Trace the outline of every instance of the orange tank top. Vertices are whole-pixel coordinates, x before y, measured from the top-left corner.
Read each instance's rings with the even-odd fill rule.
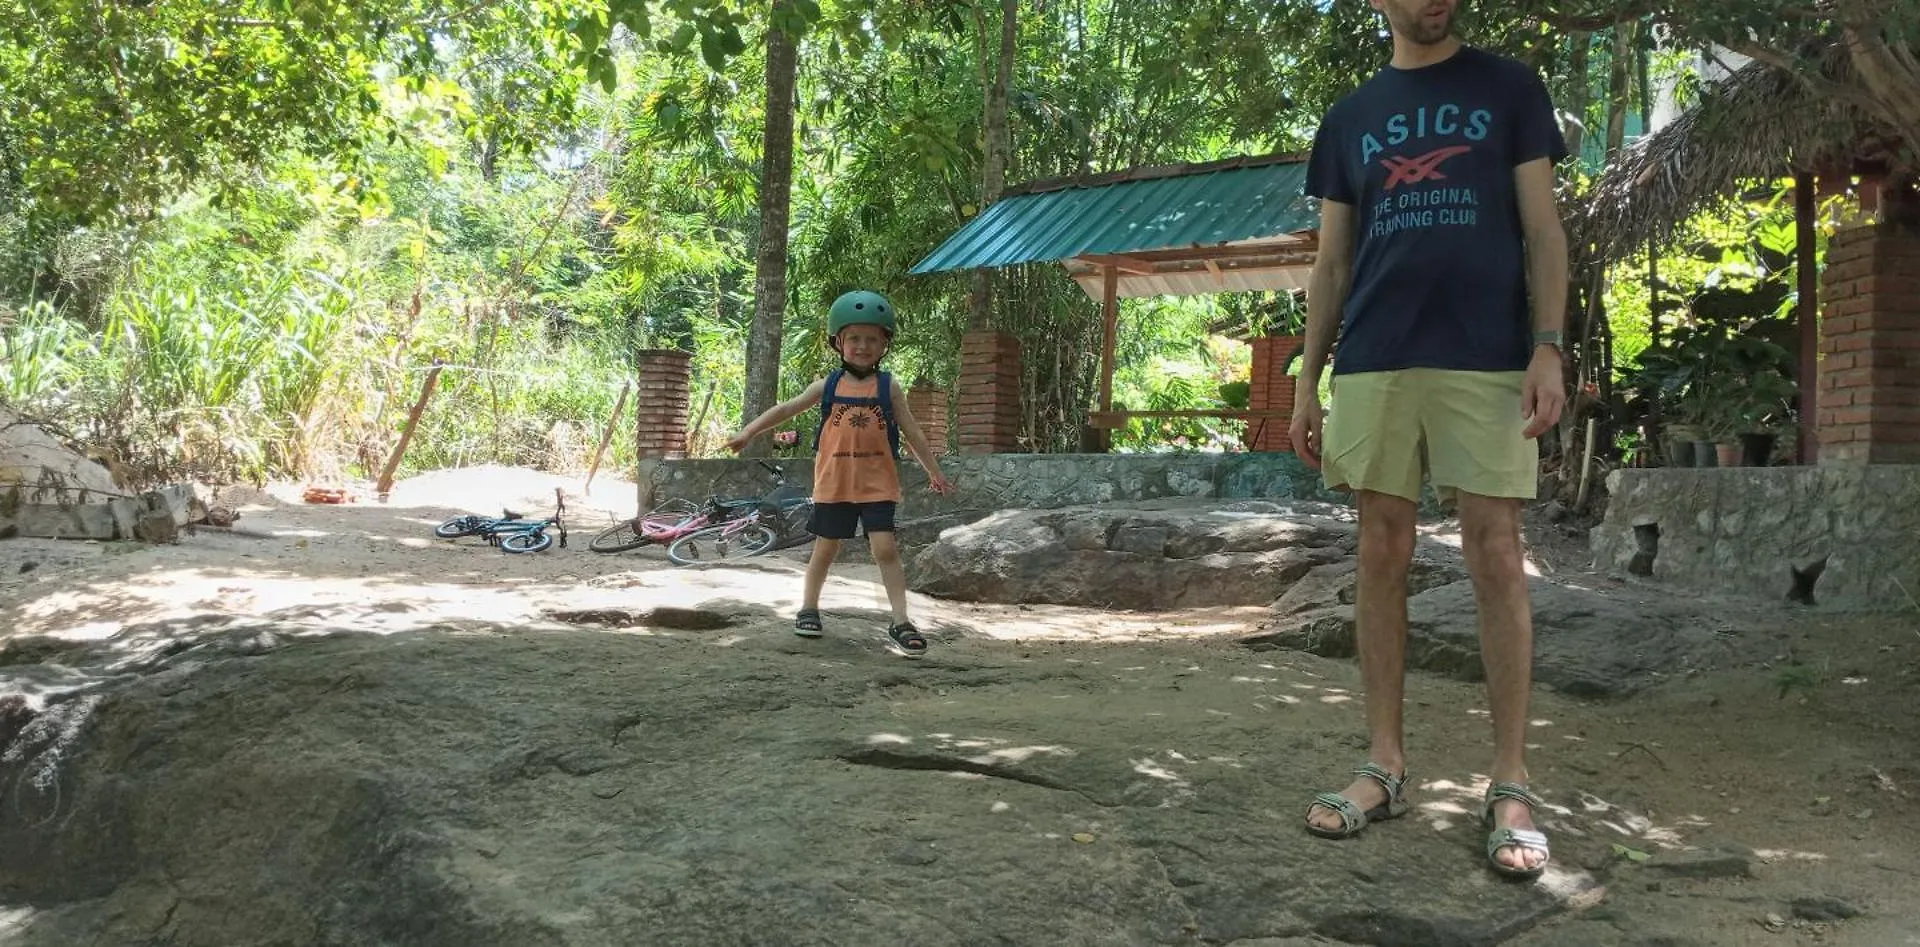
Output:
[[[886,421],[878,407],[835,402],[822,428],[815,462],[813,499],[818,503],[852,503],[899,502],[902,494],[897,466],[891,450]],[[878,398],[879,375],[861,380],[845,373],[839,379],[835,389],[836,398]]]

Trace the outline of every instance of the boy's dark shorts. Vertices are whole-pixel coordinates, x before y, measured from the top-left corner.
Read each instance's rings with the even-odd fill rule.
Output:
[[[854,538],[858,526],[865,536],[880,532],[894,532],[897,503],[889,501],[865,503],[815,503],[808,530],[817,537],[824,539],[846,540]]]

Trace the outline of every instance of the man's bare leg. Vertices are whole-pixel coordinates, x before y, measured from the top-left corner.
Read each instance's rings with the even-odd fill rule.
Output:
[[[1521,500],[1461,494],[1459,507],[1462,530],[1463,549],[1473,583],[1480,621],[1480,638],[1495,750],[1492,781],[1526,783],[1525,742],[1533,656],[1531,608],[1521,538]],[[1528,808],[1517,800],[1503,800],[1495,805],[1495,826],[1523,829],[1534,829]],[[1546,856],[1509,845],[1496,854],[1500,861],[1512,867],[1536,868]]]
[[[1369,760],[1399,777],[1405,770],[1402,722],[1407,615],[1408,572],[1414,547],[1417,505],[1401,497],[1361,490],[1357,496],[1360,521],[1360,543],[1356,595],[1356,643],[1362,676],[1370,743]],[[1340,793],[1366,812],[1386,802],[1386,790],[1377,782],[1362,776]],[[1342,822],[1336,811],[1317,805],[1310,808],[1309,821],[1323,828],[1338,831]]]

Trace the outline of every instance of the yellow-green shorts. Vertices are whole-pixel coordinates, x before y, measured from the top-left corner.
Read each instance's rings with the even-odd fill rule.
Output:
[[[1492,497],[1532,499],[1537,491],[1538,447],[1525,433],[1521,394],[1525,373],[1420,369],[1356,373],[1333,377],[1331,406],[1324,423],[1322,466],[1328,488],[1389,494],[1418,502],[1423,475],[1430,479],[1441,502],[1452,505],[1460,492]]]

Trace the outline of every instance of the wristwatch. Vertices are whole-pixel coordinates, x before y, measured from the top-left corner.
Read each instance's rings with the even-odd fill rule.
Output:
[[[1533,335],[1533,344],[1535,348],[1544,345],[1549,345],[1564,353],[1563,332],[1556,330],[1536,331]]]

